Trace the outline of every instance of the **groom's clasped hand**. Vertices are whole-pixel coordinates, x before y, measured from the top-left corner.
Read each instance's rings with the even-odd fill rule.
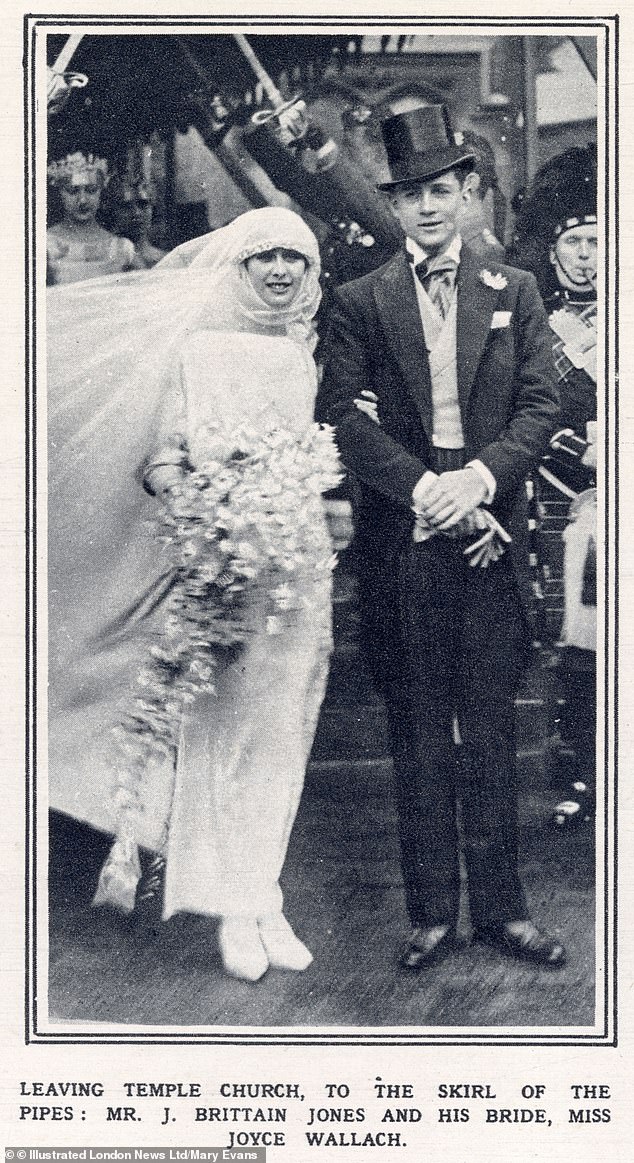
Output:
[[[415,510],[433,527],[442,532],[446,532],[460,524],[464,519],[474,514],[486,495],[486,487],[483,480],[475,469],[468,467],[457,470],[444,472],[438,475],[430,472],[425,474],[415,487],[413,495]],[[476,525],[476,529],[482,526]]]

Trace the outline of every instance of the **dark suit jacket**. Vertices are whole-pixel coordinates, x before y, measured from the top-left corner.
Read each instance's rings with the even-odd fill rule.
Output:
[[[412,533],[412,490],[426,468],[432,467],[432,404],[429,366],[413,278],[405,253],[401,251],[382,268],[336,290],[322,352],[324,372],[317,402],[316,419],[334,426],[343,463],[360,481],[360,497],[355,516],[360,567],[372,586],[389,571],[393,555]],[[534,277],[526,272],[478,258],[463,244],[458,274],[457,343],[458,389],[467,460],[477,457],[489,468],[498,484],[492,510],[514,537],[513,555],[523,596],[527,599],[526,522],[520,508],[525,500],[524,480],[541,456],[558,424],[558,393],[548,321]],[[366,388],[378,395],[379,426],[358,410],[353,400]],[[494,312],[508,312],[508,326],[492,327]],[[499,289],[488,286],[482,272],[498,277]]]

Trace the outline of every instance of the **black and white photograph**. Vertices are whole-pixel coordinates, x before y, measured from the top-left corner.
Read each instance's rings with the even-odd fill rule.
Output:
[[[30,16],[25,27],[27,123],[27,256],[33,554],[31,561],[31,775],[27,817],[31,885],[28,1026],[31,1041],[135,1039],[323,1043],[614,1045],[614,675],[616,416],[615,306],[614,23],[604,17],[460,19],[217,20],[212,14],[124,17],[94,7],[90,16]]]

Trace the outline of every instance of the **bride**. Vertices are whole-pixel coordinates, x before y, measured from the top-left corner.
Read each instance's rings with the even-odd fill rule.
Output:
[[[270,967],[303,970],[313,959],[284,916],[280,877],[326,682],[330,648],[330,545],[319,496],[340,478],[332,436],[311,422],[316,383],[313,319],[320,300],[318,246],[312,233],[294,212],[274,208],[248,212],[221,230],[176,249],[151,272],[48,291],[49,572],[49,806],[117,836],[93,901],[132,909],[140,872],[138,845],[165,855],[164,919],[182,911],[220,917],[219,948],[228,973],[255,981]]]

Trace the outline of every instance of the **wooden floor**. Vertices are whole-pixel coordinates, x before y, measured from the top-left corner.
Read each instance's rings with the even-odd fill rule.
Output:
[[[90,910],[89,901],[105,847],[103,837],[57,816],[52,825],[49,1006],[51,1019],[66,1021],[221,1027],[305,1027],[308,1037],[320,1027],[407,1027],[497,1027],[590,1026],[594,1020],[594,838],[589,825],[569,835],[551,829],[547,822],[553,794],[546,781],[540,754],[544,731],[543,675],[533,673],[520,703],[521,867],[532,913],[539,923],[565,940],[569,954],[568,966],[558,974],[518,964],[483,946],[466,946],[420,977],[400,971],[396,960],[407,926],[401,882],[384,717],[359,664],[346,627],[339,627],[337,657],[283,877],[287,916],[314,954],[314,963],[303,975],[270,970],[255,986],[223,975],[216,950],[214,920],[182,915],[162,924],[150,914],[142,922],[125,921],[106,909]],[[466,913],[460,926],[466,942],[470,936]]]

